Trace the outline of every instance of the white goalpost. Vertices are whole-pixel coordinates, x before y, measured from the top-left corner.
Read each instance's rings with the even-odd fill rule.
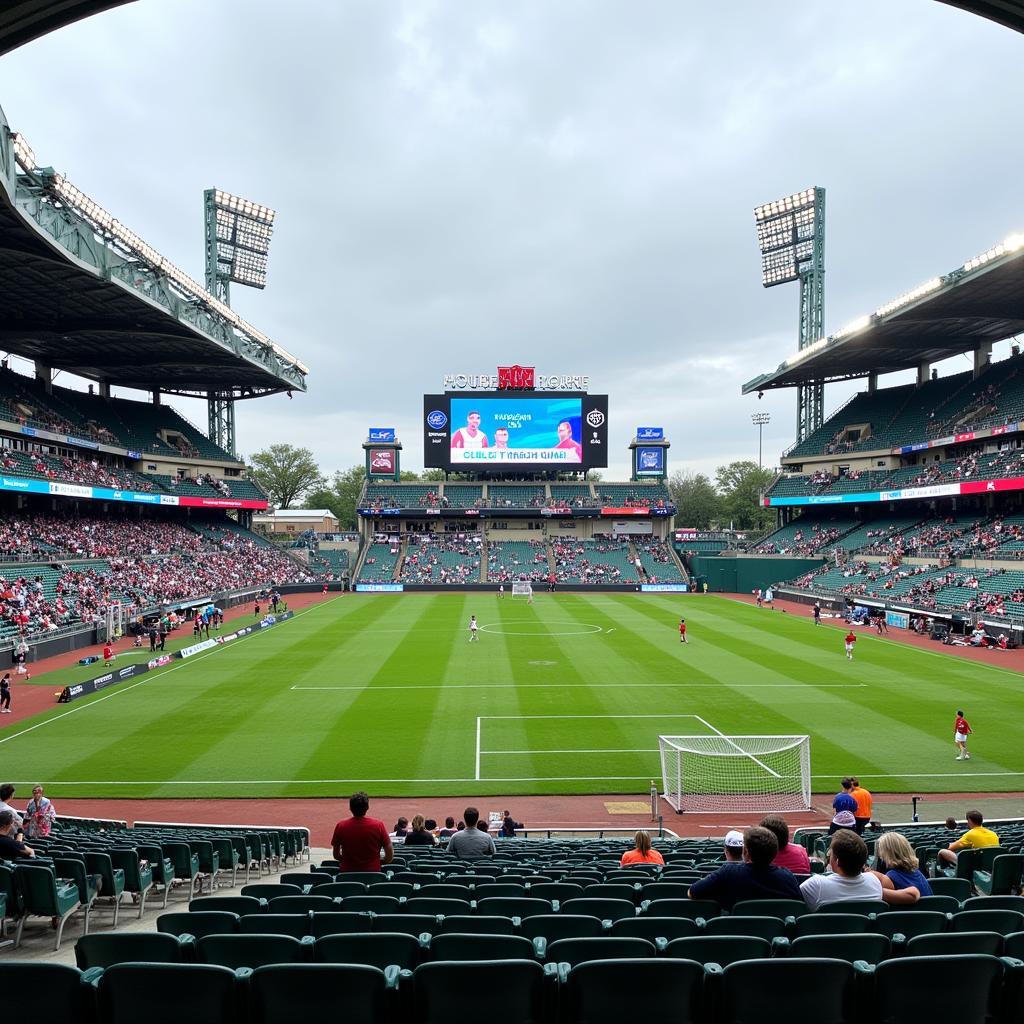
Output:
[[[659,736],[664,797],[677,812],[790,812],[807,810],[811,807],[810,745],[808,736],[744,736],[700,735],[700,736]]]
[[[533,590],[532,589],[532,583],[528,581],[513,581],[511,595],[513,598],[520,597],[524,597],[528,599],[532,599]]]

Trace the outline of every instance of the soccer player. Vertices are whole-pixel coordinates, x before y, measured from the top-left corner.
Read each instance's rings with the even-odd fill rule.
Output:
[[[815,626],[820,626],[821,622],[821,607],[819,602],[815,601],[813,608],[813,616]]]
[[[323,585],[322,592],[322,597],[326,597],[328,594],[328,582],[325,581]]]
[[[575,455],[575,461],[582,461],[582,449],[580,444],[573,439],[572,430],[572,425],[567,421],[563,420],[558,423],[557,428],[558,442],[555,446],[556,449],[570,449],[574,451]]]
[[[103,658],[106,665],[110,665],[114,657],[113,649],[110,643],[108,642],[104,645],[103,652]]]
[[[470,642],[478,641],[478,626],[475,614],[471,615],[469,626],[470,636]]]
[[[853,652],[857,637],[851,629],[844,638],[846,655],[848,660],[853,660]]]
[[[484,449],[488,447],[488,439],[486,434],[479,429],[481,421],[481,414],[475,410],[469,412],[467,416],[467,425],[455,431],[452,435],[450,448],[476,449]]]
[[[685,618],[681,618],[679,625],[680,643],[689,643],[686,635],[686,627]]]
[[[504,595],[504,585],[502,582],[499,586],[499,599],[503,599]]]
[[[968,737],[973,731],[971,727],[965,718],[963,710],[957,710],[955,724],[955,744],[958,751],[957,759],[970,759],[970,755],[967,750],[967,743]]]

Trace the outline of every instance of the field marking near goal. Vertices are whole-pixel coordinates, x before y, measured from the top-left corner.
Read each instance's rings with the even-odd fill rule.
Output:
[[[689,719],[698,722],[712,733],[725,740],[773,776],[779,777],[777,773],[765,765],[753,755],[743,750],[728,737],[701,716],[692,714],[640,714],[618,715],[596,714],[574,715],[509,715],[477,716],[476,721],[476,738],[474,764],[474,781],[545,781],[544,779],[522,780],[481,779],[481,755],[523,754],[626,753],[648,753],[646,749],[630,750],[617,750],[607,749],[591,750],[575,749],[553,750],[481,750],[482,723],[486,721],[563,720],[601,719],[622,720],[638,720]],[[564,777],[550,781],[567,781],[577,777]],[[593,779],[593,777],[578,777],[580,781]],[[623,780],[640,778],[623,776]]]
[[[536,688],[583,689],[623,688],[627,684],[617,683],[602,684],[545,682],[544,683],[474,684],[393,684],[293,685],[289,689],[293,691],[363,691],[370,693],[397,690],[442,690],[483,689],[487,690]],[[801,682],[787,683],[752,684],[711,682],[707,683],[628,683],[630,689],[652,688],[663,689],[714,688],[719,690],[724,686],[734,686],[746,689],[761,689],[806,688],[813,685],[813,689],[834,689],[867,688],[869,684],[861,683],[823,684],[810,684]]]

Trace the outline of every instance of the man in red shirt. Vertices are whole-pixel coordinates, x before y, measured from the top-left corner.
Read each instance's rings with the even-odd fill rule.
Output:
[[[958,750],[957,759],[969,759],[970,755],[967,750],[967,739],[969,734],[973,731],[964,716],[963,710],[958,710],[955,722],[955,744]]]
[[[686,628],[685,619],[681,618],[679,626],[680,640],[681,643],[688,643],[686,635]]]
[[[336,824],[332,840],[333,856],[340,864],[341,871],[380,871],[382,863],[390,863],[393,858],[393,847],[386,827],[382,821],[367,816],[369,801],[367,794],[361,791],[352,795],[349,802],[352,817],[340,821]],[[384,852],[383,860],[381,856],[382,848]]]
[[[845,644],[846,656],[849,660],[853,660],[853,652],[854,646],[857,640],[857,637],[851,629],[845,637]]]

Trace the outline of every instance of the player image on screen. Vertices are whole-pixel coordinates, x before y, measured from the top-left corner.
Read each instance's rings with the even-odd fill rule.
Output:
[[[555,446],[556,449],[567,449],[573,451],[577,461],[582,461],[582,446],[572,438],[573,430],[571,423],[567,420],[563,420],[558,423],[557,428],[558,442]]]
[[[498,427],[494,433],[494,448],[499,449],[509,449],[509,433],[508,429],[504,427]]]
[[[466,426],[453,432],[451,442],[451,448],[482,449],[489,447],[487,435],[480,430],[481,416],[480,412],[474,409],[468,413]]]

